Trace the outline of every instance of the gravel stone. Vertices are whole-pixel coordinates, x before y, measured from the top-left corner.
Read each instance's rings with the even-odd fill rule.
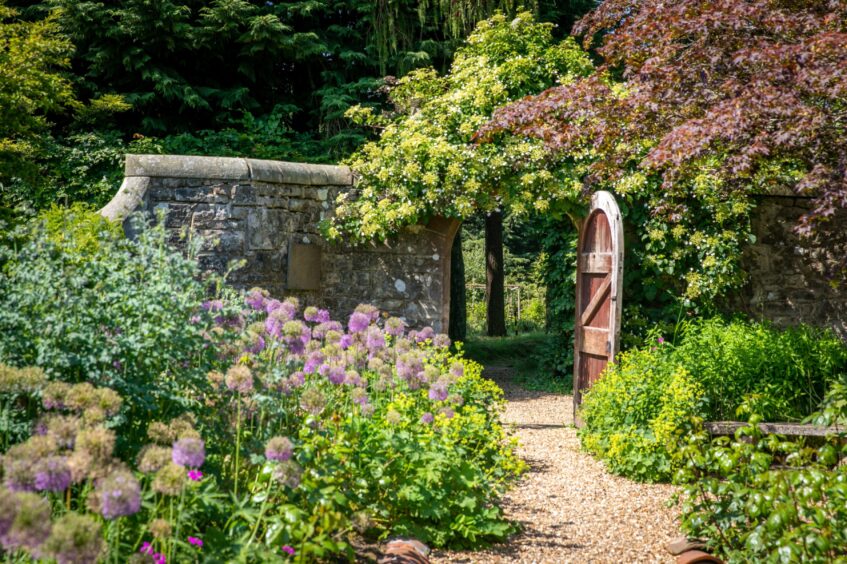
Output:
[[[509,382],[509,369],[488,367],[485,374],[503,387],[508,401],[503,421],[513,428],[521,442],[520,453],[530,467],[519,483],[505,497],[503,506],[507,517],[522,524],[523,530],[506,543],[481,551],[468,552],[434,551],[432,563],[559,563],[675,562],[665,546],[680,535],[676,509],[666,504],[675,491],[674,486],[638,483],[608,473],[602,464],[581,450],[572,421],[572,396],[525,390]]]

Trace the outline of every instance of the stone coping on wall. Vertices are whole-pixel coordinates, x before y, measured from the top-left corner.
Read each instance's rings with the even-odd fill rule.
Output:
[[[142,155],[128,154],[125,161],[125,177],[172,178],[198,178],[216,180],[254,181],[281,184],[328,186],[351,186],[353,181],[352,172],[347,166],[298,163],[247,158],[170,155]]]
[[[298,163],[247,158],[192,156],[181,155],[129,154],[125,158],[125,170],[123,182],[115,196],[100,212],[105,217],[112,221],[122,221],[141,205],[147,191],[151,178],[194,179],[293,185],[325,187],[350,187],[353,183],[353,173],[347,166]]]

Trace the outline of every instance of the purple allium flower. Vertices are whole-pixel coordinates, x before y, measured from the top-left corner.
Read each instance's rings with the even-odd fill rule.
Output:
[[[10,497],[15,508],[13,516],[6,532],[0,538],[0,542],[10,552],[14,552],[21,547],[33,553],[37,553],[42,544],[46,541],[51,531],[51,508],[47,500],[37,494],[29,492],[20,492],[12,495],[7,494],[3,497]]]
[[[97,491],[101,514],[107,519],[112,519],[137,513],[141,505],[139,481],[128,471],[118,470],[100,481],[97,487]]]
[[[223,304],[221,300],[213,300],[209,301],[206,301],[201,304],[202,309],[206,311],[211,312],[221,311],[223,308]]]
[[[450,374],[457,378],[461,378],[464,374],[464,364],[457,361],[452,364],[450,368]]]
[[[432,413],[430,412],[426,412],[421,416],[420,421],[421,423],[428,424],[432,423],[434,421],[434,417]]]
[[[295,551],[290,545],[285,545],[280,549],[284,552],[291,556],[295,555]]]
[[[339,342],[339,346],[340,346],[342,350],[346,350],[352,345],[353,341],[353,337],[348,334],[344,334],[341,338]]]
[[[366,346],[371,353],[373,353],[385,347],[386,343],[384,334],[377,326],[373,326],[368,329],[366,337]]]
[[[201,547],[203,546],[203,541],[196,537],[190,536],[186,539],[189,543],[189,544]]]
[[[452,342],[446,334],[437,334],[433,339],[433,346],[440,348],[448,348]]]
[[[414,340],[419,343],[429,340],[433,339],[434,335],[434,330],[428,326],[415,333]]]
[[[66,458],[58,456],[50,456],[38,461],[34,467],[34,481],[35,489],[39,491],[45,491],[60,492],[65,490],[69,485],[71,481],[71,471]]]
[[[437,382],[430,387],[428,395],[429,399],[433,401],[444,401],[447,399],[448,395],[447,387],[446,383],[441,382]]]
[[[369,316],[363,313],[359,312],[354,312],[350,317],[348,323],[348,328],[350,332],[355,333],[361,332],[365,330],[370,324],[371,320]]]
[[[309,306],[304,309],[303,316],[304,320],[310,322],[316,322],[318,318],[318,311],[317,307],[313,306]]]
[[[341,384],[345,381],[346,377],[346,373],[343,367],[339,366],[332,366],[329,370],[327,376],[328,380],[333,384]]]
[[[361,377],[359,373],[355,370],[346,370],[344,383],[351,386],[359,386],[366,385],[366,383]]]
[[[304,373],[300,371],[295,371],[297,372],[292,373],[288,380],[289,380],[290,386],[294,388],[302,386],[305,382],[305,377]]]
[[[305,373],[312,374],[316,372],[321,364],[325,361],[326,357],[322,352],[318,351],[314,351],[308,355],[303,367],[303,372]]]
[[[324,338],[328,332],[333,331],[339,332],[343,332],[343,327],[339,322],[335,321],[326,321],[312,328],[312,337],[319,340]]]
[[[0,495],[0,541],[5,536],[15,519],[17,513],[18,505],[16,494],[3,491],[4,495]]]
[[[201,471],[197,470],[190,470],[188,473],[188,478],[193,481],[199,481],[203,478],[203,474]]]
[[[264,310],[268,300],[264,291],[258,288],[252,288],[245,297],[245,303],[256,311],[260,311]]]
[[[397,374],[402,379],[411,382],[415,379],[417,374],[423,371],[423,365],[422,360],[416,352],[408,352],[400,355],[396,363]]]
[[[265,311],[269,314],[282,306],[282,302],[276,299],[271,299],[266,302],[265,307]]]
[[[360,388],[355,388],[351,394],[353,402],[361,406],[368,404],[369,399],[367,393],[364,389]]]
[[[253,354],[257,354],[264,350],[266,343],[264,339],[261,335],[255,334],[251,334],[249,340],[245,349],[245,352]]]
[[[373,305],[367,304],[359,304],[354,311],[365,315],[369,317],[370,321],[374,322],[378,320],[380,315],[379,309]]]
[[[178,465],[191,468],[199,468],[203,463],[205,459],[205,450],[203,441],[196,438],[186,437],[175,442],[172,447],[172,461]]]
[[[403,334],[405,330],[405,324],[403,320],[399,318],[395,317],[389,317],[385,322],[385,329],[388,334],[395,337],[399,336]]]
[[[282,462],[289,460],[293,453],[293,445],[288,438],[276,436],[270,439],[266,445],[265,452],[266,459]]]
[[[440,411],[440,413],[444,415],[447,419],[451,419],[453,418],[455,414],[453,409],[449,407],[443,407]]]
[[[265,329],[268,334],[275,338],[280,338],[283,332],[283,328],[292,318],[287,308],[281,306],[274,310],[268,315],[265,321]]]
[[[24,458],[14,458],[8,457],[4,462],[5,482],[6,488],[13,492],[36,491],[35,478],[32,471],[33,464],[31,460]]]
[[[316,319],[315,321],[319,323],[326,323],[330,321],[330,314],[328,310],[324,309],[319,309],[317,313]]]

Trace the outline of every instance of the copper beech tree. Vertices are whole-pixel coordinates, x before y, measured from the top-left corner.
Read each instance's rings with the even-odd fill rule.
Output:
[[[827,241],[829,270],[843,279],[847,266],[844,250],[847,235],[832,219],[847,208],[847,0],[607,0],[577,23],[574,32],[583,36],[586,45],[598,40],[603,64],[589,77],[553,88],[500,109],[477,136],[485,141],[505,131],[542,139],[551,152],[582,156],[587,186],[643,195],[652,221],[668,226],[666,234],[654,233],[645,237],[651,241],[675,235],[685,245],[698,245],[691,237],[698,227],[690,223],[692,214],[702,224],[705,215],[714,227],[703,236],[693,276],[718,249],[721,229],[732,229],[732,222],[745,223],[751,203],[750,194],[785,188],[813,198],[811,211],[802,216],[796,228],[801,235]]]

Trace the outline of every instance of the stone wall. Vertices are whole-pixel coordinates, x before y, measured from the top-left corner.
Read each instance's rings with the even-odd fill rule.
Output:
[[[237,288],[263,287],[276,296],[296,296],[306,303],[328,308],[338,320],[347,315],[358,303],[370,303],[405,320],[413,327],[430,325],[438,331],[446,331],[449,314],[449,271],[450,249],[459,222],[437,218],[424,225],[414,226],[389,243],[360,245],[329,244],[319,235],[318,222],[332,215],[337,195],[352,188],[352,174],[346,167],[302,164],[235,158],[146,155],[127,155],[124,182],[115,198],[100,212],[113,220],[123,220],[134,212],[166,211],[166,226],[173,231],[173,241],[180,242],[179,232],[187,227],[207,240],[198,260],[205,269],[223,272],[231,261],[244,260],[246,265],[228,277]]]
[[[752,226],[756,241],[745,250],[743,266],[749,277],[747,285],[731,300],[730,309],[743,311],[754,317],[768,319],[783,327],[801,322],[830,327],[847,341],[847,288],[834,286],[823,274],[823,263],[833,258],[833,250],[827,246],[801,240],[792,230],[800,216],[810,209],[809,198],[769,196],[759,198],[753,216]],[[841,216],[836,218],[847,230],[847,217]],[[835,252],[844,253],[847,249],[841,249]]]

